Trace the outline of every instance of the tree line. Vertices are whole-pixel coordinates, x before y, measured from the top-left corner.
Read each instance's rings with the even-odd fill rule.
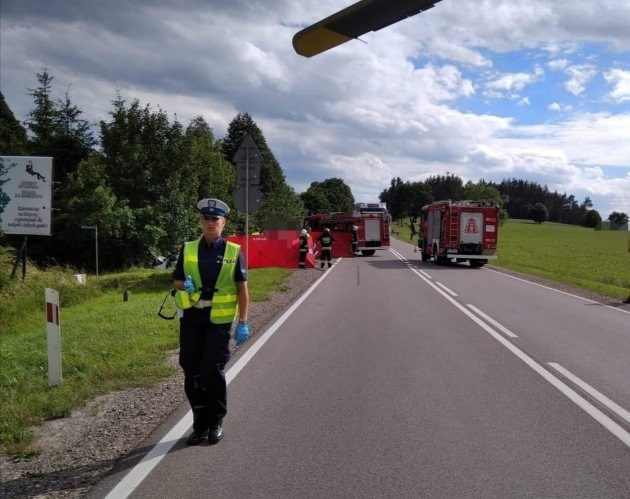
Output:
[[[246,134],[251,135],[261,155],[260,188],[262,195],[262,205],[249,216],[250,228],[261,230],[275,228],[292,220],[299,224],[306,213],[319,210],[344,211],[355,202],[350,189],[340,178],[313,183],[304,193],[299,194],[287,183],[283,170],[268,145],[262,132],[248,113],[238,113],[230,123],[225,137],[217,138],[205,120],[197,115],[185,128],[177,119],[171,120],[163,110],[141,105],[137,99],[127,102],[119,94],[114,98],[108,120],[99,121],[97,136],[67,93],[60,99],[54,99],[52,89],[53,78],[46,69],[36,75],[38,88],[28,90],[33,99],[33,108],[24,124],[18,121],[0,93],[0,155],[53,156],[54,162],[52,237],[28,238],[28,257],[45,264],[66,264],[81,268],[91,268],[94,261],[94,232],[80,230],[82,225],[97,225],[99,237],[99,266],[105,270],[150,265],[158,255],[170,255],[182,242],[199,235],[199,221],[195,207],[197,200],[207,197],[219,197],[233,208],[224,233],[244,233],[245,213],[235,210],[232,198],[236,187],[236,173],[232,159]],[[23,237],[4,235],[0,241],[2,245],[17,246]]]
[[[306,191],[298,194],[287,182],[282,168],[267,143],[262,131],[248,113],[238,113],[229,124],[225,137],[217,138],[202,116],[195,117],[185,126],[160,108],[156,110],[134,99],[128,102],[116,94],[107,118],[92,125],[82,118],[82,112],[72,101],[68,93],[59,98],[53,96],[53,76],[44,70],[36,75],[37,87],[28,91],[33,100],[33,107],[24,123],[18,122],[0,92],[0,156],[50,156],[54,158],[52,236],[28,238],[28,256],[40,263],[70,265],[79,268],[92,268],[94,260],[94,232],[81,230],[82,225],[98,225],[100,267],[107,270],[150,265],[158,255],[169,255],[184,241],[199,234],[198,216],[195,207],[197,200],[207,197],[217,197],[227,202],[233,209],[226,226],[226,234],[245,232],[245,214],[235,209],[232,199],[236,187],[236,172],[232,160],[245,135],[251,135],[261,155],[260,188],[262,195],[262,205],[249,216],[249,228],[263,230],[299,225],[305,215],[318,212],[350,211],[355,203],[350,187],[340,178],[312,182]],[[594,227],[601,218],[588,198],[579,204],[573,196],[549,191],[547,187],[523,180],[507,179],[498,184],[482,180],[465,184],[458,176],[448,173],[417,182],[404,181],[398,176],[378,197],[385,202],[394,218],[417,217],[423,204],[442,199],[494,199],[503,206],[502,214],[517,218],[531,218],[544,205],[548,220]],[[23,237],[0,234],[0,245],[18,247]],[[608,219],[623,222],[628,215],[615,212]],[[0,201],[6,198],[0,180]]]
[[[574,195],[549,190],[547,186],[543,186],[534,182],[517,179],[504,179],[499,184],[482,180],[475,183],[471,181],[464,183],[460,177],[448,173],[444,175],[431,176],[424,181],[409,182],[397,177],[392,179],[388,188],[382,191],[378,198],[387,204],[394,219],[417,218],[423,205],[439,200],[486,199],[494,199],[501,207],[501,216],[522,219],[531,219],[539,223],[548,221],[595,228],[603,218],[593,207],[592,201],[587,196],[581,203],[576,200]],[[607,219],[621,226],[628,221],[628,216],[624,213],[612,212]]]

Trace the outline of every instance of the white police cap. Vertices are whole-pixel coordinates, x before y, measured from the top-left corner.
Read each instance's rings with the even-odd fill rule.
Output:
[[[214,198],[205,198],[207,199],[200,200],[197,205],[197,209],[202,216],[221,217],[225,217],[230,211],[229,206],[224,202],[218,199]]]

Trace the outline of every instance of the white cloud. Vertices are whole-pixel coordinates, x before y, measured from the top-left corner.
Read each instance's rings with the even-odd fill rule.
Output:
[[[598,73],[595,67],[591,65],[575,65],[567,67],[565,71],[571,78],[566,82],[565,87],[567,91],[576,96],[582,94],[585,90],[586,84]]]
[[[630,71],[626,71],[618,69],[613,69],[604,75],[605,80],[614,87],[609,96],[616,102],[621,102],[630,101]]]
[[[428,41],[427,47],[432,54],[447,60],[469,66],[487,69],[492,68],[494,62],[477,51],[463,45],[456,43],[444,38],[439,38]]]
[[[551,70],[563,70],[568,67],[569,63],[570,62],[566,59],[555,59],[548,62],[547,65]]]
[[[518,98],[520,93],[526,86],[534,84],[544,76],[544,71],[540,66],[536,66],[532,73],[515,73],[502,75],[485,84],[485,88],[484,95],[491,98],[507,97],[513,99]]]
[[[552,102],[554,103],[549,104],[547,108],[551,111],[558,112],[568,112],[572,111],[572,106],[567,104],[563,104],[556,102]]]

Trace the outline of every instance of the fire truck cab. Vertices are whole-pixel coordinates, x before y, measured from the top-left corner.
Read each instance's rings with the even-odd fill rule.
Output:
[[[390,245],[390,222],[391,216],[388,211],[385,203],[355,203],[354,210],[350,212],[344,212],[322,213],[306,217],[305,224],[315,231],[322,231],[326,226],[334,232],[341,232],[350,233],[353,226],[357,226],[358,240],[358,249],[365,256],[372,256],[377,249],[388,249]]]
[[[422,253],[422,260],[427,262],[431,257],[436,264],[443,264],[453,261],[459,262],[468,261],[472,267],[481,267],[491,259],[496,259],[496,251],[498,239],[499,208],[494,200],[464,201],[452,201],[448,200],[435,202],[421,208],[419,245]]]

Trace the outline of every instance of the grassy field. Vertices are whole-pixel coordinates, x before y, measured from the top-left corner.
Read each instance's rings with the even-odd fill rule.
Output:
[[[160,320],[157,315],[158,308],[171,286],[170,271],[138,270],[95,277],[90,275],[85,286],[76,284],[71,269],[40,270],[29,264],[26,279],[1,280],[0,286],[0,446],[10,454],[27,455],[38,450],[31,447],[32,435],[30,428],[46,420],[63,417],[95,396],[116,390],[139,386],[148,386],[174,373],[165,362],[166,352],[178,346],[178,320]],[[44,302],[44,290],[47,286],[60,292],[61,309],[63,382],[59,387],[48,387]],[[291,271],[286,269],[250,269],[249,283],[251,298],[255,301],[265,300],[271,290],[280,289]],[[0,257],[2,275],[7,273],[8,257],[4,254],[4,260]],[[173,300],[169,298],[167,312],[174,312]],[[123,301],[123,293],[128,290],[128,301]]]
[[[607,296],[624,301],[630,293],[630,273],[629,232],[609,231],[598,231],[582,227],[553,223],[537,224],[527,220],[508,220],[499,229],[498,259],[490,262],[492,265],[530,274],[573,285]],[[408,243],[410,234],[408,225],[400,226],[399,222],[395,222],[392,227],[399,239]]]
[[[628,250],[629,232],[611,231],[596,231],[588,228],[552,223],[535,224],[530,221],[518,220],[510,220],[500,228],[498,258],[493,265],[531,274],[574,285],[601,294],[622,300],[626,299],[630,293],[630,254]]]

